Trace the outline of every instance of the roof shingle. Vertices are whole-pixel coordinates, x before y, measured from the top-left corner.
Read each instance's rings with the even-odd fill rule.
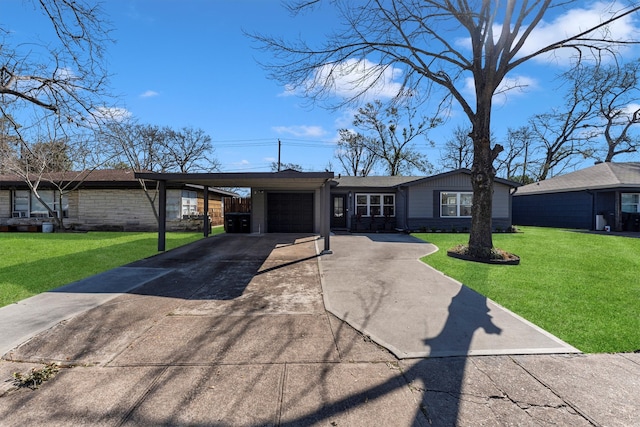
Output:
[[[558,176],[542,181],[519,187],[514,196],[522,195],[564,192],[601,189],[632,186],[640,187],[640,163],[635,162],[623,163],[618,163],[604,162],[584,169]]]

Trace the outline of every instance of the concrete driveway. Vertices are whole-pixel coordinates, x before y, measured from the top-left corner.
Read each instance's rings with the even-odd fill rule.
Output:
[[[405,234],[354,234],[331,237],[332,254],[320,258],[326,309],[392,352],[399,358],[515,354],[577,353],[578,350],[474,291],[423,263],[418,259],[437,250],[435,246]]]

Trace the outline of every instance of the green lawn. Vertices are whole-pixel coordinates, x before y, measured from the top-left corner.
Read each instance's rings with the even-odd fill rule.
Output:
[[[463,261],[446,256],[446,250],[458,244],[467,243],[468,234],[415,233],[415,236],[439,246],[440,250],[423,261],[534,323],[584,352],[628,352],[640,349],[640,239],[605,235],[596,235],[567,230],[530,227],[521,227],[522,234],[494,234],[494,245],[522,257],[519,266],[499,266]]]
[[[0,307],[4,306],[37,294],[125,264],[157,254],[157,233],[127,232],[89,232],[87,233],[0,233]],[[166,233],[166,246],[167,250],[190,243],[202,238],[202,233],[172,233]],[[222,227],[213,227],[213,235],[224,231]]]

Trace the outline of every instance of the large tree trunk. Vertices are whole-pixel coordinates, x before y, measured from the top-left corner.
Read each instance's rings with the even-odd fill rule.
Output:
[[[473,192],[472,217],[471,230],[469,240],[469,255],[478,258],[489,259],[491,255],[491,251],[493,247],[492,236],[492,207],[493,185],[496,172],[493,166],[493,152],[488,138],[483,138],[478,141],[474,141],[474,156],[473,165],[471,171],[471,177]]]
[[[492,149],[491,145],[490,130],[492,90],[488,90],[486,86],[477,91],[477,109],[471,135],[474,148],[474,156],[471,171],[471,178],[473,191],[471,228],[468,247],[469,255],[481,259],[490,259],[493,247],[492,234],[492,212],[493,188],[496,171],[493,164],[498,155],[504,148],[497,143]]]

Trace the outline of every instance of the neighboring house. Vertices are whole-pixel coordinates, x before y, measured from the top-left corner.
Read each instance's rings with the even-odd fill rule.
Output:
[[[471,226],[472,187],[469,169],[460,169],[428,177],[375,176],[365,177],[335,177],[331,190],[332,206],[331,211],[331,228],[337,230],[342,229],[354,231],[375,231],[396,229],[414,231],[426,230],[461,231],[469,230]],[[512,225],[511,210],[511,192],[520,184],[496,177],[494,187],[492,225],[495,230],[506,230]]]
[[[65,228],[82,231],[95,230],[139,231],[158,231],[158,223],[150,203],[134,173],[126,170],[96,170],[91,172],[82,180],[77,178],[80,174],[76,172],[60,174],[52,178],[74,189],[63,195],[61,207],[59,203],[58,192],[51,183],[44,180],[39,183],[38,194],[56,211],[62,211]],[[52,221],[47,210],[31,193],[27,185],[19,176],[0,174],[0,230],[29,230],[40,229],[43,223]],[[204,186],[181,184],[176,183],[167,189],[167,229],[176,231],[181,230],[203,230]],[[236,194],[218,189],[209,189],[209,216],[213,225],[223,224],[223,197]],[[158,200],[155,191],[156,182],[148,180],[147,184],[157,210]]]
[[[513,214],[514,224],[579,229],[602,230],[607,226],[616,231],[640,231],[640,163],[613,163],[607,162],[577,171],[518,188],[513,199]]]

